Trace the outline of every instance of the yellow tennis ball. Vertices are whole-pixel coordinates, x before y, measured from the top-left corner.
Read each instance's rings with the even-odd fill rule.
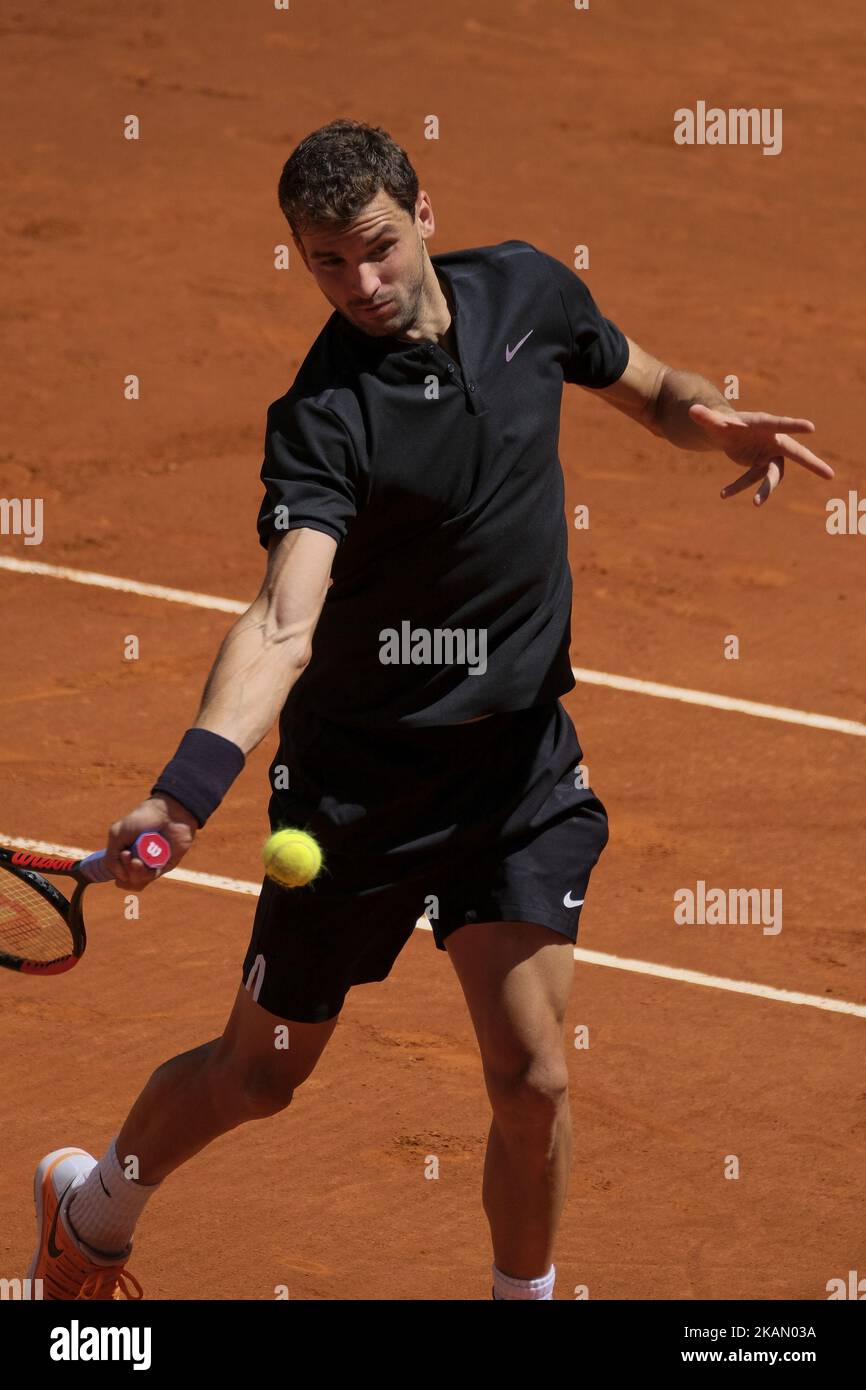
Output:
[[[322,852],[316,840],[308,833],[299,829],[288,828],[275,831],[263,845],[262,856],[267,876],[283,886],[292,888],[305,885],[315,878],[322,866]]]

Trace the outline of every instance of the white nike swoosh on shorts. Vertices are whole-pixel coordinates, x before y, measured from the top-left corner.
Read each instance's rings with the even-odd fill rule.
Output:
[[[584,899],[576,900],[572,900],[570,890],[565,896],[562,904],[568,908],[573,908],[582,905],[585,901]]]

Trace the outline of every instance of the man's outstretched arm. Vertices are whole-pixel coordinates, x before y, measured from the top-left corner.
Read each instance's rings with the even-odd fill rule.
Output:
[[[719,450],[748,471],[720,491],[723,499],[759,482],[754,501],[758,506],[769,496],[784,476],[784,461],[789,458],[822,478],[833,478],[833,469],[790,435],[814,432],[814,423],[804,418],[740,411],[731,406],[712,383],[700,375],[670,367],[629,339],[629,362],[621,378],[611,386],[590,391],[655,434],[686,450]]]

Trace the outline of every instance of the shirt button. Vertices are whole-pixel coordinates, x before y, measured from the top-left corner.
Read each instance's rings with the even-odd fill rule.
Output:
[[[455,368],[452,364],[448,364],[447,369],[448,373],[452,373],[453,374],[455,370]]]
[[[473,383],[469,385],[469,391],[471,392],[475,392],[476,388],[475,384]]]

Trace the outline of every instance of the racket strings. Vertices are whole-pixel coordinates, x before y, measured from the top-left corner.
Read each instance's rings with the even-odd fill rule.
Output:
[[[6,955],[37,962],[47,962],[69,955],[72,948],[72,937],[66,923],[57,911],[32,887],[12,873],[2,872],[0,876],[0,948]]]

